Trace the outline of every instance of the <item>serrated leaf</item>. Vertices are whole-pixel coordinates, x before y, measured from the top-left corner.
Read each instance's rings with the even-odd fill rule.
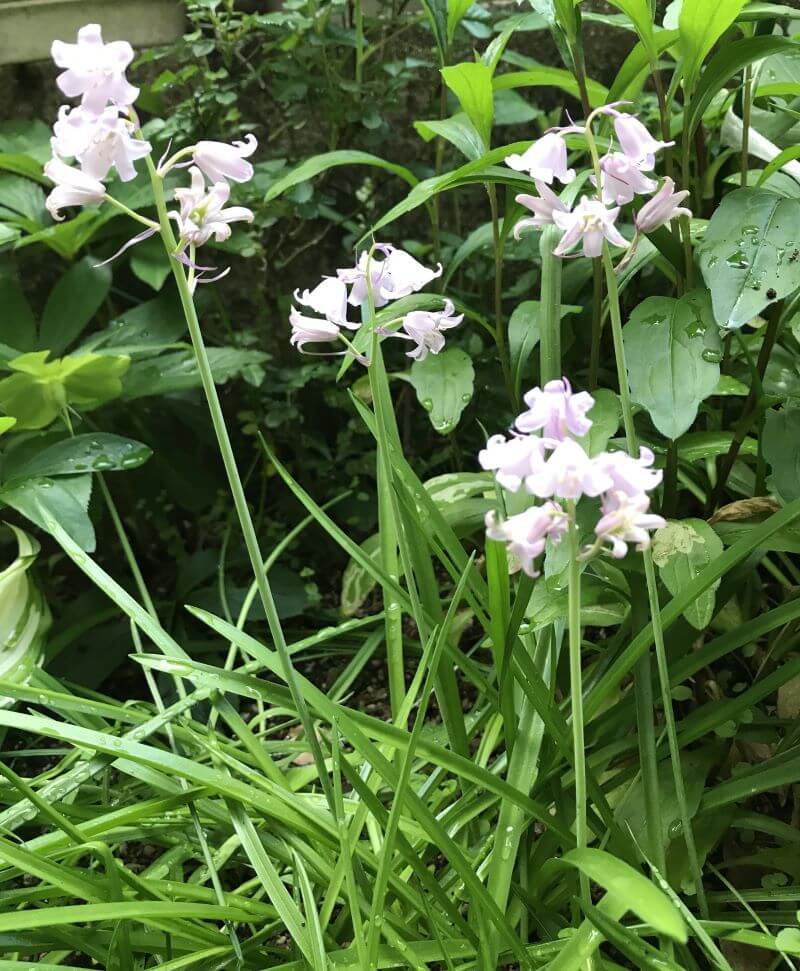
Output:
[[[423,360],[413,362],[409,379],[415,389],[418,399],[428,414],[434,428],[441,434],[449,434],[457,424],[464,409],[471,399],[474,388],[474,371],[471,359],[467,353],[457,348],[444,350],[436,355],[430,354]]]
[[[690,428],[696,417],[700,403],[715,392],[720,373],[721,342],[706,291],[695,290],[678,299],[667,297],[650,297],[637,306],[623,332],[631,394],[648,412],[657,429],[670,439],[677,439]]]

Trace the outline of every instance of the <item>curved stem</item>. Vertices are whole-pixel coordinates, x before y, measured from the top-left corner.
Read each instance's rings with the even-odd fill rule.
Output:
[[[143,225],[151,229],[158,231],[160,227],[159,223],[139,214],[107,193],[104,196],[104,200],[131,218]]]
[[[161,234],[176,283],[191,340],[220,453],[228,480],[230,490],[271,636],[282,667],[284,676],[314,759],[319,779],[332,813],[334,809],[333,794],[322,751],[307,705],[297,682],[269,580],[263,569],[263,558],[226,425],[213,374],[189,285],[182,265],[175,257],[176,242],[168,216],[162,181],[148,155],[147,163],[159,218]]]

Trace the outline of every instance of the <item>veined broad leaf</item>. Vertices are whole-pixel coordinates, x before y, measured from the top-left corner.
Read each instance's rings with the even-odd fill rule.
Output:
[[[481,137],[486,149],[490,146],[494,112],[494,98],[492,84],[492,71],[488,66],[480,62],[468,62],[443,68],[441,74],[448,88],[456,95],[462,108]]]
[[[430,354],[423,360],[413,362],[409,379],[414,387],[419,401],[427,412],[434,428],[441,434],[449,434],[457,424],[462,412],[472,397],[474,386],[474,371],[471,359],[467,353],[458,348],[444,349],[438,355]]]
[[[666,526],[656,532],[653,541],[653,560],[658,568],[662,580],[673,597],[715,560],[724,550],[723,542],[711,526],[703,520],[693,518],[668,522]],[[717,581],[701,594],[684,612],[683,616],[696,629],[703,630],[713,619],[716,591],[721,581]]]
[[[689,429],[694,421],[700,404],[714,392],[720,376],[721,342],[706,291],[695,290],[678,299],[667,297],[650,297],[636,307],[623,331],[629,379],[633,398],[646,409],[658,430],[668,438],[676,439]]]
[[[151,449],[139,442],[110,433],[81,434],[43,447],[33,438],[29,448],[19,448],[6,457],[3,469],[3,479],[6,484],[39,477],[68,476],[94,471],[102,472],[133,469],[144,463],[151,455]]]
[[[684,60],[683,74],[685,90],[692,92],[705,57],[717,41],[733,23],[747,0],[692,0],[682,5],[678,25],[680,35],[679,42]]]
[[[738,328],[762,312],[764,308],[795,291],[800,285],[800,200],[784,198],[766,189],[740,188],[727,195],[710,220],[699,255],[703,276],[711,292],[714,314],[721,327]]]

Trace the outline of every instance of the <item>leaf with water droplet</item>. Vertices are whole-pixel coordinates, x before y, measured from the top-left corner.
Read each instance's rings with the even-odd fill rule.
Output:
[[[623,331],[631,394],[648,412],[657,429],[665,436],[675,439],[689,430],[696,417],[700,404],[713,393],[719,379],[722,344],[712,311],[708,291],[695,289],[678,300],[667,297],[650,297],[636,307]]]
[[[419,401],[428,412],[433,427],[441,434],[448,434],[457,424],[464,409],[471,399],[474,388],[474,371],[471,359],[467,353],[457,348],[448,348],[436,355],[430,354],[423,360],[414,362],[411,369],[409,379],[415,390]]]

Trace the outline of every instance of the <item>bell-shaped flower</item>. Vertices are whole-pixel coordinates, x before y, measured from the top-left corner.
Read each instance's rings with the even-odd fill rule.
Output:
[[[231,144],[215,141],[199,141],[195,147],[193,154],[193,161],[211,182],[230,181],[241,183],[249,181],[254,175],[253,165],[245,160],[254,153],[258,145],[254,134],[247,134],[244,141],[236,141]]]
[[[692,213],[689,209],[680,205],[690,194],[688,189],[675,192],[675,184],[671,178],[667,177],[658,192],[642,206],[635,217],[636,230],[640,233],[649,233],[669,223],[676,218],[685,217],[691,217]]]
[[[642,551],[650,545],[650,532],[665,526],[665,520],[660,516],[648,512],[649,498],[644,494],[630,495],[626,492],[614,490],[604,496],[601,509],[602,515],[595,528],[595,532],[599,540],[609,543],[611,555],[616,558],[623,558],[628,552],[628,543],[634,543],[637,550]]]
[[[58,221],[64,220],[60,210],[67,206],[84,206],[102,201],[105,195],[105,188],[102,183],[79,170],[68,165],[59,158],[54,157],[44,165],[44,174],[56,184],[46,198],[45,205],[52,218]]]
[[[572,212],[553,211],[554,224],[565,232],[553,253],[558,256],[564,256],[581,243],[584,256],[593,258],[601,256],[604,239],[615,246],[628,247],[628,242],[616,228],[615,223],[620,211],[619,207],[608,209],[600,200],[587,197],[583,197]]]
[[[502,487],[512,492],[517,492],[527,478],[543,467],[545,447],[551,447],[556,443],[534,436],[513,436],[507,439],[504,435],[499,434],[489,438],[485,448],[480,451],[478,457],[479,463],[484,470],[495,472],[495,478]]]
[[[486,515],[486,534],[491,539],[507,543],[513,569],[521,569],[529,576],[534,577],[539,576],[533,563],[544,551],[548,537],[556,545],[568,529],[568,518],[561,506],[554,502],[547,502],[540,506],[534,506],[521,513],[500,521],[493,511]]]
[[[180,212],[169,212],[170,217],[176,221],[181,241],[197,246],[203,245],[213,236],[219,243],[231,237],[230,223],[238,221],[253,221],[253,214],[251,210],[241,206],[225,207],[230,195],[230,186],[225,182],[217,182],[207,192],[203,173],[195,165],[190,169],[191,187],[175,189],[175,197],[180,205]]]
[[[652,468],[655,458],[654,453],[648,448],[641,446],[638,460],[623,451],[603,452],[594,459],[598,465],[611,479],[613,489],[633,496],[650,491],[657,487],[662,480],[662,471]]]
[[[307,289],[301,293],[296,290],[293,296],[297,302],[312,309],[325,317],[331,322],[353,329],[359,328],[359,323],[350,323],[347,319],[347,289],[345,283],[337,278],[326,277],[312,290]]]
[[[539,193],[539,197],[529,194],[518,194],[514,199],[535,214],[532,218],[524,218],[517,223],[514,228],[514,238],[519,239],[522,231],[527,228],[541,229],[546,226],[553,224],[553,212],[557,210],[563,212],[569,212],[569,208],[543,181],[536,181],[536,188]]]
[[[541,498],[558,498],[576,500],[583,495],[592,497],[597,496],[609,489],[612,484],[611,478],[600,465],[590,458],[581,445],[572,439],[566,437],[556,447],[541,468],[525,479],[525,486],[528,491]]]
[[[604,203],[621,205],[631,202],[637,194],[649,194],[657,188],[657,182],[645,176],[639,166],[626,154],[618,152],[611,152],[601,159],[601,175],[602,199]]]
[[[368,303],[370,288],[375,308],[380,308],[392,301],[419,291],[442,273],[441,263],[435,270],[426,267],[405,251],[390,244],[382,244],[374,248],[385,255],[385,259],[380,260],[366,252],[362,253],[356,267],[337,269],[337,277],[350,286],[349,303],[355,307]],[[367,282],[368,268],[370,281],[369,287]]]
[[[644,125],[633,115],[617,113],[614,122],[615,131],[623,153],[630,158],[632,162],[647,172],[655,167],[655,153],[663,148],[674,145],[673,141],[666,142],[655,139]]]
[[[395,336],[410,339],[417,346],[406,355],[418,361],[424,360],[429,353],[437,354],[445,347],[445,337],[443,332],[459,325],[463,319],[463,314],[454,315],[454,306],[451,301],[447,300],[443,309],[438,311],[421,310],[409,312],[404,318],[401,331],[396,332]]]
[[[545,438],[560,441],[568,435],[579,437],[587,434],[592,424],[591,420],[585,417],[587,413],[594,405],[594,398],[587,392],[572,393],[570,382],[565,378],[548,381],[542,390],[537,387],[527,392],[523,399],[529,409],[516,419],[515,425],[519,431],[526,432],[541,431]]]
[[[76,45],[55,40],[51,48],[51,55],[56,65],[66,69],[57,77],[56,82],[61,91],[69,97],[82,97],[83,106],[98,115],[110,103],[120,106],[128,106],[134,103],[140,90],[126,81],[125,70],[134,58],[133,47],[126,41],[103,42],[101,28],[99,24],[88,24],[79,30]]]
[[[309,343],[328,342],[338,339],[340,332],[339,326],[331,320],[306,316],[293,307],[290,312],[289,320],[292,330],[289,343],[302,351],[304,346]]]
[[[522,154],[511,154],[505,158],[505,164],[517,171],[526,172],[535,180],[550,184],[556,179],[565,184],[575,180],[575,170],[568,168],[566,144],[561,134],[554,132],[548,132],[535,142]]]
[[[148,155],[152,149],[150,143],[134,137],[132,123],[120,116],[118,107],[108,107],[98,116],[82,106],[70,109],[63,105],[59,112],[59,119],[55,124],[52,142],[54,153],[60,156],[72,156],[80,162],[82,170],[91,177],[100,180],[105,179],[111,168],[115,167],[122,181],[130,181],[136,177],[134,162]]]

